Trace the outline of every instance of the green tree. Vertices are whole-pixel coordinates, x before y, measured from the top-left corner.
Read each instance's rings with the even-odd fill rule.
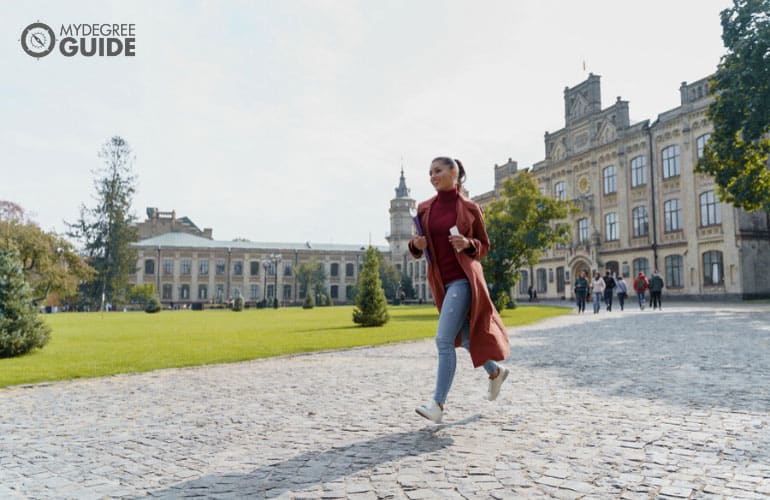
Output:
[[[61,299],[76,294],[80,281],[92,278],[93,270],[84,261],[70,242],[53,232],[45,232],[33,221],[28,218],[20,206],[12,202],[0,200],[0,248],[17,253],[26,279],[31,288],[34,302],[46,301],[50,293]]]
[[[496,200],[485,209],[485,217],[488,235],[490,240],[490,249],[482,263],[490,289],[490,293],[498,310],[506,307],[510,301],[509,291],[518,282],[519,270],[537,264],[542,254],[542,250],[559,242],[566,243],[570,235],[569,224],[554,222],[566,218],[572,209],[569,202],[552,199],[541,193],[536,180],[529,172],[522,172],[505,180]]]
[[[353,313],[353,321],[357,324],[367,327],[372,326],[383,326],[389,319],[387,308],[387,302],[379,275],[379,266],[378,251],[370,245],[366,253],[363,268],[359,276],[357,301]]]
[[[18,356],[26,353],[35,348],[41,348],[48,342],[50,335],[50,327],[38,316],[37,311],[33,303],[29,286],[25,279],[21,264],[16,253],[0,249],[0,358]]]
[[[310,260],[299,265],[296,270],[296,276],[300,289],[300,295],[313,294],[313,306],[317,303],[321,305],[322,295],[325,295],[325,288],[327,276],[323,265],[315,260]]]
[[[386,298],[386,299],[395,303],[397,300],[397,293],[401,286],[401,274],[391,262],[386,259],[382,253],[375,249],[378,260],[378,272]]]
[[[150,283],[140,285],[134,285],[131,289],[129,295],[129,299],[132,304],[137,304],[144,307],[150,302],[152,298],[157,297],[157,293],[154,284]]]
[[[103,160],[103,167],[95,172],[96,205],[90,208],[81,204],[80,217],[75,223],[69,224],[68,235],[81,241],[88,261],[96,271],[95,277],[84,284],[80,289],[85,299],[93,305],[102,305],[107,301],[117,304],[124,303],[127,297],[129,276],[135,272],[136,252],[130,245],[139,238],[135,224],[136,219],[131,210],[136,180],[132,170],[134,158],[131,148],[123,138],[116,136],[103,145],[98,156]]]
[[[733,0],[733,6],[721,11],[722,38],[727,51],[720,61],[709,88],[715,99],[708,108],[708,115],[714,129],[696,169],[714,176],[722,199],[748,211],[763,209],[770,213],[770,171],[767,166],[770,153],[770,0]]]

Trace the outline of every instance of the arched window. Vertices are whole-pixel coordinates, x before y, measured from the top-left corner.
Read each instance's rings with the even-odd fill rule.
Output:
[[[674,199],[664,202],[664,210],[665,232],[682,231],[682,222],[681,203],[679,199]]]
[[[683,257],[680,255],[670,255],[665,257],[666,281],[666,285],[671,288],[680,288],[684,286],[683,276]]]
[[[714,194],[714,191],[707,191],[700,195],[701,226],[718,225],[722,223],[721,208],[721,204]]]
[[[649,231],[648,226],[648,215],[647,211],[646,206],[634,207],[632,211],[633,227],[633,236],[638,237],[647,236]]]
[[[190,289],[188,284],[182,284],[180,290],[180,299],[183,300],[189,300],[190,296]]]
[[[632,159],[630,163],[631,167],[631,186],[636,187],[644,185],[647,183],[646,166],[646,160],[644,156],[637,156]]]
[[[708,251],[703,253],[703,266],[704,286],[716,286],[724,283],[723,261],[722,251]]]
[[[590,242],[589,227],[588,221],[587,217],[582,219],[578,220],[578,242],[581,244],[585,244]]]
[[[603,183],[604,191],[603,191],[605,195],[617,192],[616,180],[617,170],[615,166],[609,166],[603,169]]]
[[[662,157],[663,177],[664,179],[680,175],[680,158],[679,145],[675,144],[667,147],[662,150]]]
[[[619,239],[618,232],[618,226],[617,215],[614,211],[605,215],[605,241],[614,241]]]
[[[566,181],[560,181],[555,184],[554,189],[555,199],[564,201],[566,198]]]
[[[153,259],[147,259],[146,261],[145,259],[144,273],[150,275],[155,274],[155,260]]]

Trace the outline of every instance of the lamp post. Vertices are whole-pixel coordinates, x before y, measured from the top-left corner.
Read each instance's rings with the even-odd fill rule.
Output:
[[[279,254],[271,254],[271,259],[273,263],[274,277],[275,281],[274,282],[274,296],[273,307],[277,309],[278,307],[278,297],[277,299],[278,291],[277,285],[278,279],[278,265],[282,260],[282,256]]]
[[[266,282],[267,276],[270,265],[268,261],[265,261],[262,263],[264,272],[263,285],[263,302],[266,306],[266,296],[267,298],[266,291],[267,293]]]

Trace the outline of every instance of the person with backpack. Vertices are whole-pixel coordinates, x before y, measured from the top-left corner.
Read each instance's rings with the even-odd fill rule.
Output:
[[[588,282],[585,271],[581,271],[578,277],[575,281],[575,285],[574,290],[579,314],[584,312],[585,308],[586,300],[588,289]]]
[[[650,297],[650,305],[654,311],[657,307],[657,309],[662,310],[661,298],[662,290],[664,287],[664,282],[657,269],[656,268],[649,283]]]
[[[624,309],[624,302],[627,295],[627,287],[625,282],[622,276],[618,276],[616,280],[616,286],[618,299],[621,311],[625,310]]]
[[[646,291],[649,287],[649,283],[644,273],[640,271],[635,279],[633,283],[633,287],[637,294],[640,310],[644,310],[645,297]]]

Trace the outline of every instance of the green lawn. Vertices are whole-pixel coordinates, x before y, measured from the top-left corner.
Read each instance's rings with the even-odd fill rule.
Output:
[[[238,313],[226,310],[197,312],[193,311],[164,311],[158,314],[115,312],[101,315],[97,313],[63,313],[44,316],[53,331],[50,342],[42,349],[17,358],[0,359],[0,387],[39,382],[147,371],[155,369],[232,362],[296,353],[390,343],[434,336],[438,315],[434,306],[404,306],[390,308],[391,319],[385,326],[377,328],[362,328],[352,323],[352,306],[308,309],[295,308],[248,310]],[[507,326],[527,324],[570,311],[566,308],[531,306],[505,311],[502,317]]]

